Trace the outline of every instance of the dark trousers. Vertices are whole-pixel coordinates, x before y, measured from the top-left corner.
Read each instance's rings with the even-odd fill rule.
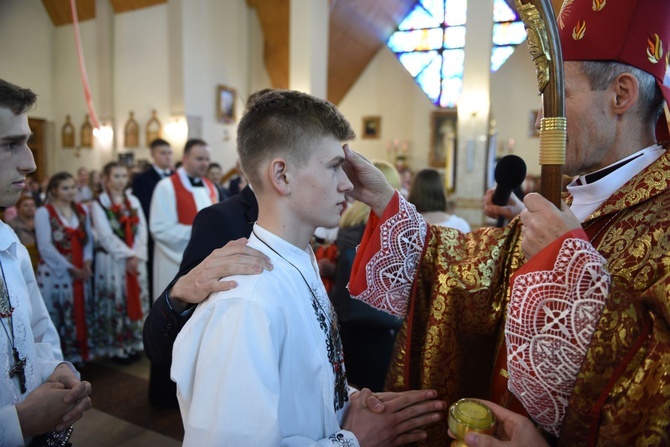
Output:
[[[368,388],[375,392],[383,391],[386,375],[391,358],[395,341],[396,333],[393,329],[340,322],[340,333],[342,341],[347,378],[351,385],[359,388]]]
[[[150,370],[149,391],[149,402],[152,407],[159,409],[178,408],[178,403],[176,395],[176,384],[170,378],[170,365],[158,365],[152,362]]]

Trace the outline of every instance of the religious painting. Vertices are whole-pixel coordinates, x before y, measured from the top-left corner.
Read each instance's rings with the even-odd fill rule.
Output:
[[[75,148],[75,129],[71,122],[70,115],[66,115],[66,121],[62,128],[62,148]]]
[[[429,166],[436,168],[445,168],[445,185],[449,191],[454,191],[455,183],[458,137],[457,132],[458,128],[457,126],[458,122],[456,109],[449,109],[445,110],[437,110],[432,113],[431,122],[431,143],[429,155]]]
[[[89,115],[87,113],[85,116],[85,120],[80,129],[80,140],[82,148],[93,148],[93,127],[90,121]]]
[[[139,146],[139,126],[138,122],[134,119],[134,114],[131,110],[129,118],[126,123],[124,127],[124,146],[128,148],[135,148]]]
[[[134,153],[132,152],[125,152],[123,153],[119,153],[118,156],[118,162],[123,165],[127,166],[129,168],[133,166],[134,164]]]
[[[539,111],[540,110],[534,109],[536,110],[531,110],[528,117],[529,121],[528,122],[529,126],[528,131],[528,136],[531,137],[538,137],[540,136],[540,132],[537,128],[536,130],[535,124]]]
[[[235,89],[221,85],[219,85],[217,92],[217,120],[221,123],[235,123],[235,113],[236,93]]]
[[[381,116],[369,116],[367,117],[363,117],[362,134],[362,139],[379,139],[381,134]]]
[[[154,140],[162,137],[162,127],[161,123],[158,119],[156,110],[152,110],[152,115],[151,119],[147,123],[145,129],[145,144],[149,147]]]

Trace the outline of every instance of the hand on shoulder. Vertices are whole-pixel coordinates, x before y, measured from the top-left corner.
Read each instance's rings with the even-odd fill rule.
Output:
[[[247,246],[247,238],[242,238],[228,243],[223,247],[215,250],[199,264],[177,281],[170,292],[170,298],[178,300],[188,308],[188,304],[198,304],[208,297],[210,293],[229,290],[236,286],[235,281],[220,281],[224,278],[236,275],[247,275],[258,274],[265,270],[272,270],[272,265],[268,257],[259,251]]]

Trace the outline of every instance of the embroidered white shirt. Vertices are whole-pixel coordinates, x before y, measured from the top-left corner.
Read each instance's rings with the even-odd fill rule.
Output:
[[[21,395],[17,378],[9,378],[9,371],[14,364],[11,348],[11,343],[5,331],[0,328],[0,446],[24,446],[29,440],[23,438],[15,405],[23,400],[52,374],[54,370],[63,360],[58,334],[47,311],[36,282],[28,252],[10,227],[0,221],[0,259],[10,299],[14,312],[12,317],[14,332],[14,343],[21,357],[25,357],[26,392]],[[5,326],[9,331],[7,319],[3,319]]]
[[[173,348],[172,378],[177,384],[177,394],[185,430],[184,446],[342,446],[355,447],[359,445],[353,433],[339,428],[349,404],[336,411],[334,403],[336,378],[329,358],[326,335],[321,324],[331,323],[319,319],[318,315],[328,315],[329,303],[312,250],[306,251],[294,246],[255,224],[248,245],[268,255],[274,268],[259,275],[244,275],[226,278],[237,282],[237,288],[213,294],[198,307],[178,336]]]

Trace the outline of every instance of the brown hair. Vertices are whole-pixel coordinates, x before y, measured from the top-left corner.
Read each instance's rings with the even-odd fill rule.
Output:
[[[355,139],[355,133],[347,120],[332,103],[301,92],[289,90],[275,90],[265,89],[250,96],[246,111],[238,126],[237,137],[237,146],[242,169],[249,181],[258,192],[263,188],[259,169],[262,163],[271,156],[282,155],[303,166],[309,159],[309,151],[313,142],[321,137],[332,136],[341,142]]]
[[[32,202],[36,203],[36,201],[34,197],[29,195],[22,194],[18,200],[15,205],[18,210],[24,202],[29,201],[34,201]]]
[[[420,213],[424,212],[439,211],[445,212],[447,209],[447,195],[440,173],[433,169],[423,169],[416,174],[412,181],[408,197],[408,201],[413,204]]]
[[[0,80],[0,106],[8,108],[16,115],[24,113],[34,106],[37,96],[35,93],[28,89],[22,88],[1,79]]]
[[[68,172],[63,171],[55,174],[50,179],[46,188],[46,192],[49,198],[53,198],[53,193],[58,187],[61,183],[69,179],[74,180],[74,176]]]
[[[103,176],[107,177],[108,179],[111,174],[112,169],[117,168],[124,168],[128,171],[128,167],[124,164],[121,163],[117,161],[112,161],[104,165],[102,172]]]

